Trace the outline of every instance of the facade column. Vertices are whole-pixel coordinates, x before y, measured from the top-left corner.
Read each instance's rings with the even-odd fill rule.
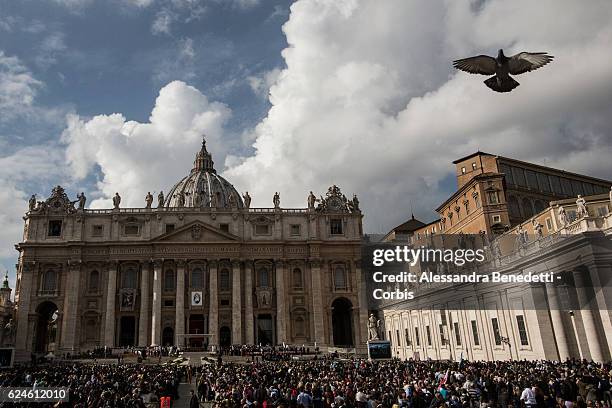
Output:
[[[286,313],[286,304],[287,306],[285,289],[286,273],[286,262],[280,260],[275,262],[276,288],[276,312],[277,334],[277,343],[279,344],[287,342],[287,319],[288,313]]]
[[[175,318],[175,345],[182,348],[184,346],[185,334],[185,261],[180,260],[177,262],[176,289],[176,294],[175,307],[176,311]]]
[[[605,335],[605,341],[607,345],[609,353],[612,353],[612,275],[612,267],[608,265],[590,265],[589,267],[590,275],[594,290],[597,309],[601,317],[603,328],[603,332]]]
[[[115,346],[115,318],[117,279],[117,261],[111,261],[108,265],[108,276],[107,285],[106,302],[104,346],[111,348]]]
[[[254,272],[253,261],[249,260],[245,262],[245,334],[245,342],[250,345],[254,344],[254,327],[253,304],[253,270]]]
[[[148,260],[141,263],[141,278],[140,309],[139,319],[138,342],[138,347],[145,347],[148,345],[149,321],[148,317],[149,303],[149,284],[150,264]]]
[[[219,331],[218,322],[218,290],[217,261],[210,261],[209,266],[210,281],[209,284],[209,315],[208,319],[210,324],[208,328],[210,336],[210,346],[218,346],[218,340]]]
[[[599,335],[596,323],[594,312],[591,307],[587,290],[585,278],[583,275],[589,272],[585,269],[573,270],[573,275],[583,324],[591,359],[596,362],[602,362],[604,358],[601,344],[599,340]]]
[[[19,283],[15,293],[15,303],[19,305],[17,311],[15,345],[15,361],[26,361],[30,359],[30,353],[32,349],[34,333],[29,324],[30,307],[30,303],[31,292],[37,290],[34,286],[34,278],[35,268],[34,263],[20,263]]]
[[[81,261],[69,262],[66,280],[66,284],[64,288],[64,299],[61,338],[61,351],[70,353],[74,353],[75,347],[78,343],[75,338],[78,314],[79,285],[80,277]]]
[[[556,343],[560,361],[566,361],[570,356],[570,352],[566,334],[564,329],[562,317],[556,287],[552,284],[546,284],[546,290],[554,336]]]
[[[368,337],[368,310],[367,305],[368,301],[366,284],[361,267],[361,260],[357,260],[353,262],[356,279],[356,287],[358,298],[358,318],[359,326],[355,332],[357,336],[355,347],[365,347]]]
[[[233,259],[232,264],[232,344],[242,344],[242,306],[241,295],[242,291],[241,278],[241,266],[239,261]]]
[[[321,277],[320,260],[312,260],[310,263],[312,282],[312,299],[313,313],[314,339],[318,346],[322,346],[326,345],[324,333],[323,299],[322,292]]]
[[[156,346],[161,345],[161,302],[162,288],[161,284],[163,260],[155,260],[153,268],[153,289],[152,308],[151,331],[151,345]]]

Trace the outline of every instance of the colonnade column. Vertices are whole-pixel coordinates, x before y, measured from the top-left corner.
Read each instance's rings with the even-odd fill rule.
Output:
[[[573,270],[573,275],[582,319],[588,346],[590,353],[591,359],[597,362],[603,362],[603,351],[600,342],[594,312],[591,307],[586,285],[585,276],[582,274],[587,274],[589,270],[583,269]]]
[[[254,327],[253,304],[253,264],[250,260],[245,262],[245,342],[250,345],[254,343]]]
[[[218,346],[218,340],[219,331],[218,322],[218,291],[217,262],[212,260],[209,264],[209,272],[210,276],[209,283],[209,318],[208,316],[209,326],[208,328],[210,336],[210,346]]]
[[[150,264],[147,260],[141,263],[141,281],[140,306],[138,338],[138,347],[145,347],[149,344],[148,341],[149,326],[148,311],[150,302],[149,301],[149,284]]]
[[[185,324],[185,261],[179,260],[177,263],[176,290],[175,307],[176,311],[175,318],[175,345],[182,347],[184,346]]]
[[[239,261],[233,259],[232,264],[232,344],[242,344],[242,309],[241,294],[242,290],[241,283],[241,266]]]
[[[560,361],[564,361],[570,357],[570,353],[567,338],[564,327],[557,293],[555,286],[550,283],[546,285],[546,290],[553,329]]]
[[[19,305],[16,315],[16,323],[17,325],[15,339],[15,360],[25,360],[30,357],[29,353],[32,349],[34,333],[29,327],[30,301],[32,291],[35,291],[34,283],[35,263],[20,263],[20,269],[19,274],[20,282],[19,289],[15,294],[15,300]]]
[[[115,340],[115,313],[117,278],[117,262],[112,261],[108,263],[108,277],[107,284],[105,322],[104,347],[113,347]]]
[[[320,261],[316,260],[312,260],[310,263],[312,282],[312,295],[313,315],[314,337],[318,346],[326,345],[324,333],[324,323],[322,295],[321,276]]]
[[[161,301],[162,289],[161,285],[163,260],[154,260],[153,275],[153,293],[152,308],[151,331],[151,344],[154,346],[161,345]]]
[[[593,286],[597,308],[601,317],[603,332],[605,335],[605,340],[609,353],[612,353],[612,284],[612,267],[609,265],[590,265],[589,267],[590,275]]]
[[[285,290],[286,272],[286,262],[280,260],[275,263],[276,287],[276,311],[277,333],[277,339],[278,345],[287,341],[287,322],[286,318],[288,314],[285,310],[286,306]]]
[[[75,345],[76,328],[78,316],[79,282],[81,265],[80,261],[75,262],[69,262],[65,288],[64,289],[64,301],[61,338],[61,350],[70,353],[74,352]]]

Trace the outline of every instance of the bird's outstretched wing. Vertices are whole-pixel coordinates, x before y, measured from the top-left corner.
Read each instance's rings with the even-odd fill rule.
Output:
[[[496,60],[490,56],[482,55],[478,55],[480,56],[471,57],[457,60],[453,61],[453,66],[456,68],[466,72],[476,74],[491,75],[495,74],[496,70]]]
[[[513,75],[517,75],[537,69],[547,64],[552,61],[554,57],[544,52],[531,53],[527,52],[522,52],[510,57],[508,63],[509,69],[509,73]]]

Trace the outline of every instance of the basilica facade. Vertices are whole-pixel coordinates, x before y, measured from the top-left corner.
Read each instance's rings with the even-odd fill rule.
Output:
[[[141,208],[122,208],[120,194],[114,196],[112,209],[88,209],[83,193],[72,202],[61,186],[56,186],[47,200],[37,201],[33,195],[25,220],[23,240],[15,247],[20,251],[15,299],[17,323],[15,347],[17,360],[29,359],[32,354],[72,354],[100,347],[167,345],[198,348],[239,344],[288,344],[327,347],[354,347],[365,344],[367,323],[366,288],[360,265],[362,226],[362,215],[357,197],[347,198],[336,185],[318,198],[311,192],[305,208],[281,208],[279,193],[275,193],[270,208],[251,208],[248,192],[241,196],[231,184],[216,173],[211,155],[203,142],[189,174],[156,199],[148,193]]]

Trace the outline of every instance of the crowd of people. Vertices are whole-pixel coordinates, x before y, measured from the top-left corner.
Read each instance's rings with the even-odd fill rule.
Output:
[[[197,393],[191,397],[195,407],[200,400],[219,408],[254,408],[258,407],[295,408],[440,408],[482,408],[491,407],[516,408],[611,408],[612,404],[610,380],[612,373],[612,363],[599,364],[576,360],[561,363],[549,361],[498,361],[490,362],[402,361],[396,360],[373,362],[360,359],[337,359],[326,357],[305,361],[245,361],[229,363],[220,361],[195,367],[153,364],[118,364],[106,365],[62,364],[50,366],[14,368],[0,372],[0,385],[5,386],[68,386],[71,390],[69,407],[146,407],[165,396],[171,396],[175,401],[179,382],[184,381],[192,384]]]

